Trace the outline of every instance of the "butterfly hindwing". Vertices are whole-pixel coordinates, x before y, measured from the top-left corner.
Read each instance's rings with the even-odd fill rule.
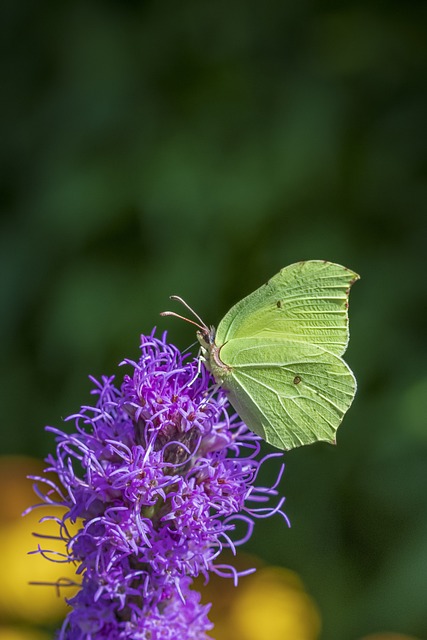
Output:
[[[341,358],[316,345],[286,340],[279,341],[261,336],[231,340],[222,346],[219,353],[221,360],[229,369],[222,382],[223,388],[227,390],[230,401],[240,416],[250,428],[272,445],[286,450],[320,440],[334,443],[337,429],[345,413],[351,405],[356,389],[355,379],[350,369]]]

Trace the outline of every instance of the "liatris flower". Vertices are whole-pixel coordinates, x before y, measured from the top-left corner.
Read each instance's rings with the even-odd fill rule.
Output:
[[[97,638],[151,640],[207,638],[206,632],[213,627],[207,616],[210,605],[201,605],[199,593],[191,589],[193,579],[200,574],[207,580],[211,572],[237,579],[241,574],[230,565],[219,564],[221,549],[228,548],[233,551],[251,537],[255,519],[279,513],[287,520],[281,508],[285,498],[278,498],[274,507],[266,504],[279,494],[276,489],[283,471],[281,463],[276,483],[270,488],[255,486],[259,469],[265,461],[283,454],[275,453],[260,459],[260,440],[234,415],[229,415],[226,394],[214,386],[212,378],[198,360],[183,354],[163,337],[158,340],[153,333],[141,339],[141,356],[138,362],[126,360],[122,363],[133,367],[133,375],[125,375],[121,386],[115,386],[114,377],[93,380],[96,406],[83,406],[80,413],[67,418],[74,421],[75,431],[71,435],[47,426],[57,437],[56,455],[48,456],[46,473],[55,473],[56,483],[47,477],[33,477],[42,504],[66,508],[64,517],[55,517],[60,527],[60,535],[66,544],[65,561],[75,563],[81,582],[79,592],[67,602],[72,607],[58,635],[61,640],[89,640]],[[76,534],[70,535],[68,523],[82,523]],[[39,547],[38,552],[48,555],[48,551]]]

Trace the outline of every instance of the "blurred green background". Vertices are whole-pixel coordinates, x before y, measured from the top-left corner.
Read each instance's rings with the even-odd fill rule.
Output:
[[[208,323],[216,323],[230,306],[286,265],[301,259],[327,259],[344,264],[362,275],[351,294],[351,341],[346,357],[359,379],[358,395],[338,434],[338,448],[320,444],[286,453],[287,468],[282,484],[291,531],[273,521],[260,521],[248,549],[267,562],[296,570],[320,608],[323,625],[322,640],[349,640],[385,629],[427,639],[427,285],[427,210],[425,122],[427,111],[427,38],[424,2],[343,1],[151,2],[100,0],[41,2],[5,0],[1,7],[1,199],[3,213],[0,226],[2,452],[46,456],[53,439],[42,430],[45,424],[61,425],[61,419],[89,400],[88,374],[114,374],[122,357],[138,357],[139,334],[157,326],[182,348],[194,341],[193,329],[174,319],[158,317],[172,292],[182,295]]]

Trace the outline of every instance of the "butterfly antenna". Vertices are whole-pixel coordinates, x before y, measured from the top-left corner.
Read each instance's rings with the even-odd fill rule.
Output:
[[[207,325],[203,321],[200,317],[181,297],[176,295],[172,295],[169,299],[180,302],[183,306],[191,312],[200,323],[195,322],[195,321],[185,317],[181,315],[171,311],[165,311],[160,313],[161,316],[173,316],[192,324],[198,328],[203,331],[208,329]]]
[[[169,297],[171,300],[175,300],[179,302],[189,310],[200,323],[203,327],[207,326],[196,312],[190,307],[186,301],[179,296],[173,295]]]

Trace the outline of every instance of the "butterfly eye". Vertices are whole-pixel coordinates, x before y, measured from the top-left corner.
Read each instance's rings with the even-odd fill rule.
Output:
[[[209,333],[205,331],[198,331],[196,332],[197,338],[198,338],[200,343],[201,339],[208,347],[210,344]]]

